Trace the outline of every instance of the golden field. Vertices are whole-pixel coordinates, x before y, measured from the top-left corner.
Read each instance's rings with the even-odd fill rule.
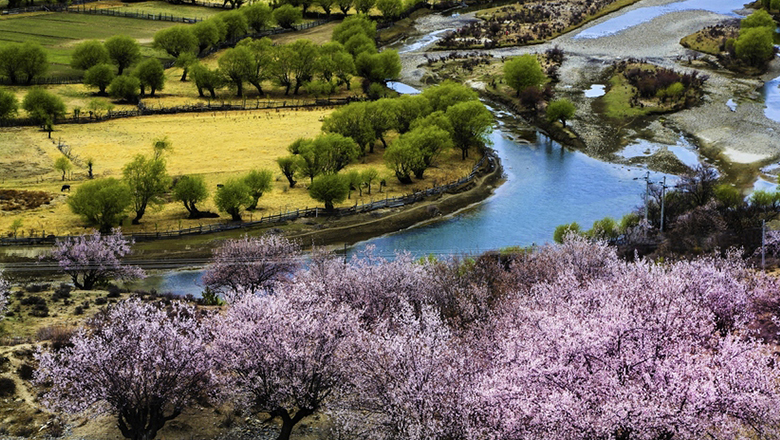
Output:
[[[278,157],[287,155],[287,146],[298,137],[314,137],[320,132],[321,122],[333,109],[312,110],[263,110],[181,114],[117,119],[101,123],[58,125],[51,138],[34,127],[0,129],[0,189],[16,189],[45,191],[56,195],[51,204],[25,211],[0,211],[0,234],[8,234],[15,219],[22,219],[23,225],[18,232],[25,236],[42,233],[59,235],[82,233],[89,227],[79,217],[71,213],[65,202],[69,193],[61,193],[61,174],[53,169],[54,160],[61,155],[57,147],[58,142],[69,146],[77,164],[68,183],[74,192],[86,178],[86,158],[93,158],[95,177],[121,176],[122,167],[137,154],[151,154],[153,140],[167,136],[174,148],[167,156],[169,174],[174,177],[189,174],[203,174],[209,188],[216,191],[216,185],[255,168],[268,168],[276,174],[275,189],[261,198],[258,211],[244,215],[245,220],[300,208],[319,206],[306,192],[307,181],[302,178],[293,190],[289,188],[275,161]],[[438,168],[427,170],[425,179],[410,185],[400,185],[383,163],[381,144],[377,144],[376,151],[344,171],[375,166],[388,184],[387,192],[378,193],[379,184],[372,185],[372,195],[364,194],[362,198],[355,194],[341,206],[347,206],[389,196],[393,197],[454,180],[469,173],[474,161],[460,161],[460,151],[452,151],[440,159]],[[212,219],[187,220],[186,211],[180,203],[170,202],[157,209],[149,210],[138,226],[122,225],[125,231],[165,231],[228,221],[228,216]],[[218,211],[209,199],[200,206],[201,210]]]

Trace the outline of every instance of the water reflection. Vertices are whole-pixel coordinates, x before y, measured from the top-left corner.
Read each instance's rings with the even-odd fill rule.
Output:
[[[723,15],[738,16],[733,11],[742,8],[745,2],[741,0],[687,0],[659,6],[647,7],[632,10],[584,30],[575,36],[574,39],[593,39],[612,35],[629,28],[652,20],[663,15],[675,12],[694,10],[704,10]]]
[[[759,90],[763,96],[765,104],[764,114],[769,119],[780,122],[780,77],[778,77],[766,82]]]

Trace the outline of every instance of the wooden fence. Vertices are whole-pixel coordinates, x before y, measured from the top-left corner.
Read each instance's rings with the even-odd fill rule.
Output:
[[[67,12],[95,15],[100,15],[140,19],[156,21],[162,21],[188,23],[195,23],[205,20],[201,17],[182,17],[169,14],[159,13],[155,14],[137,10],[133,11],[127,11],[126,8],[104,8],[88,7],[82,5],[74,7],[67,8]]]
[[[60,12],[68,10],[72,6],[95,2],[100,0],[74,0],[69,2],[46,4],[21,8],[2,9],[2,15],[10,15],[23,13],[44,11],[51,12]]]
[[[217,104],[207,103],[169,107],[148,107],[141,103],[136,110],[109,111],[102,115],[89,114],[85,109],[78,116],[56,119],[55,124],[82,124],[95,123],[115,119],[153,115],[165,115],[181,113],[202,113],[209,112],[292,109],[317,108],[331,106],[339,106],[365,100],[365,98],[350,97],[344,98],[328,98],[316,99],[293,99],[281,101],[257,100],[236,104],[222,102]],[[39,122],[31,118],[18,118],[10,120],[0,120],[0,127],[25,126],[40,126]]]
[[[469,175],[453,182],[403,196],[383,199],[359,205],[327,211],[322,208],[299,209],[273,215],[264,216],[257,220],[248,222],[207,225],[171,231],[129,234],[127,237],[139,242],[170,238],[174,238],[235,230],[248,229],[281,223],[302,218],[309,218],[322,216],[341,217],[374,211],[380,209],[400,207],[412,204],[423,200],[428,197],[441,194],[463,186],[475,180],[484,166],[487,173],[494,170],[499,160],[493,150],[487,150],[485,154],[476,164]],[[56,240],[63,240],[72,236],[61,236],[47,235],[43,232],[38,237],[0,238],[0,245],[53,245]]]

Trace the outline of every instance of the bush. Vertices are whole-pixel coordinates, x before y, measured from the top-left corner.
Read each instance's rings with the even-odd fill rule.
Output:
[[[107,298],[105,297],[99,297],[94,300],[95,305],[103,305],[107,304]]]
[[[294,25],[301,21],[302,17],[302,11],[299,9],[289,4],[285,4],[273,11],[273,17],[274,19],[280,27],[288,29],[294,29]]]
[[[72,346],[71,341],[72,336],[75,334],[75,328],[69,326],[57,325],[53,325],[40,328],[36,333],[36,339],[39,341],[51,341],[52,349],[57,350]]]
[[[9,397],[13,396],[16,392],[16,386],[14,381],[10,378],[2,377],[0,380],[0,397]]]
[[[22,379],[28,381],[32,380],[34,375],[35,369],[33,366],[28,363],[23,363],[17,370],[18,376]]]
[[[69,284],[61,283],[59,287],[55,290],[52,296],[52,301],[65,300],[71,298],[71,292],[73,288]]]
[[[49,289],[51,285],[47,284],[40,284],[32,283],[34,284],[29,284],[24,287],[25,291],[29,293],[38,293]]]
[[[108,88],[108,93],[112,98],[129,102],[135,102],[137,101],[140,89],[140,80],[135,77],[127,75],[116,76]]]
[[[556,243],[563,243],[565,238],[570,234],[574,234],[578,235],[581,233],[581,229],[578,223],[574,222],[573,223],[560,225],[555,228],[553,238]]]

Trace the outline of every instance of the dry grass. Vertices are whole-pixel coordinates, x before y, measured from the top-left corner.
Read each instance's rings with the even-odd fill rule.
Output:
[[[276,158],[287,155],[287,146],[298,137],[314,137],[320,132],[321,120],[333,110],[320,109],[313,111],[251,111],[184,114],[121,119],[95,124],[58,126],[54,136],[56,143],[46,138],[46,134],[33,128],[16,128],[0,130],[0,143],[13,147],[0,153],[0,169],[14,170],[0,186],[4,188],[45,191],[56,195],[51,204],[27,211],[3,212],[0,216],[0,233],[9,233],[11,223],[18,218],[23,219],[23,226],[19,232],[24,235],[83,233],[87,225],[70,211],[65,202],[67,195],[60,192],[61,175],[52,168],[53,161],[60,155],[56,141],[70,146],[76,165],[70,183],[75,192],[86,177],[85,158],[94,158],[94,172],[97,177],[121,176],[121,168],[137,154],[149,154],[154,140],[167,135],[174,148],[168,158],[168,170],[171,175],[198,174],[204,176],[209,188],[216,189],[216,185],[255,168],[268,168],[276,174],[275,189],[260,200],[258,211],[245,214],[247,220],[288,210],[320,205],[308,196],[304,178],[295,189],[289,189],[275,162]],[[373,167],[378,169],[389,185],[387,192],[377,193],[378,185],[373,186],[373,194],[358,198],[356,194],[341,206],[367,202],[372,199],[397,196],[440,183],[449,182],[469,173],[473,162],[461,162],[457,150],[440,160],[440,167],[427,171],[425,179],[412,185],[401,186],[383,164],[381,156],[382,148],[378,145],[377,152],[347,169]],[[215,219],[187,220],[184,208],[178,203],[171,202],[147,213],[139,226],[122,225],[128,231],[159,231],[172,230],[227,221],[226,217]],[[201,206],[202,210],[217,211],[210,199]]]

